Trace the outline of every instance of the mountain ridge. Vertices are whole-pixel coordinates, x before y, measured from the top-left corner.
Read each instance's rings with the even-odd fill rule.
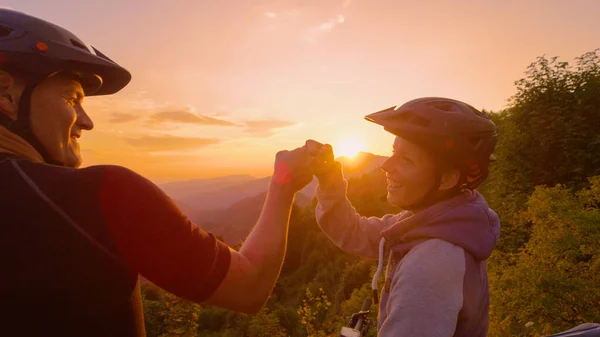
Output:
[[[191,221],[221,236],[229,243],[234,242],[250,230],[249,224],[253,225],[258,218],[264,202],[270,179],[270,176],[259,178],[255,178],[248,175],[231,175],[222,177],[179,181],[159,185]],[[347,180],[371,173],[377,170],[386,158],[381,156],[366,152],[362,152],[353,158],[341,156],[335,159],[342,163],[344,175]],[[318,182],[315,177],[309,184],[296,194],[295,204],[301,208],[310,205],[315,196],[316,187]],[[235,228],[235,223],[244,223],[239,228]]]
[[[198,179],[167,184],[161,186],[165,191],[191,220],[206,230],[219,236],[227,243],[233,245],[237,244],[246,237],[257,221],[266,197],[270,177],[254,178],[244,175],[236,175],[207,179]],[[379,168],[386,157],[364,152],[359,154],[355,158],[341,157],[335,159],[342,163],[344,175],[347,180],[358,179],[364,176],[371,176],[371,179],[377,179],[382,180]],[[313,201],[318,182],[315,177],[309,184],[296,194],[295,205],[299,207],[309,206]],[[350,194],[355,189],[351,185]]]

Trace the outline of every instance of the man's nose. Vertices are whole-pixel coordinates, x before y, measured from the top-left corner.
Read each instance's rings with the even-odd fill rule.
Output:
[[[83,107],[80,105],[77,110],[77,124],[81,129],[86,130],[92,130],[94,126],[94,124],[92,120]]]

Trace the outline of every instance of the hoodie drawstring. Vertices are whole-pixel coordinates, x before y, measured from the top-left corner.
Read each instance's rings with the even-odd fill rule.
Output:
[[[383,269],[384,253],[385,243],[385,239],[383,236],[380,241],[379,248],[378,267],[372,281],[372,295],[375,304],[378,304],[378,295],[377,282],[380,275]]]

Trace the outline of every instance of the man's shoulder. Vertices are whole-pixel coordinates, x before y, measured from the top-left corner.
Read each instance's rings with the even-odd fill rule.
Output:
[[[0,162],[4,163],[2,159],[9,159],[5,161],[7,164],[11,158],[14,163],[13,165],[26,172],[38,175],[72,177],[100,177],[106,174],[122,177],[135,177],[140,175],[125,167],[117,165],[94,165],[82,168],[75,168],[52,165],[41,163],[36,163],[17,157],[5,157],[0,154]]]
[[[125,167],[117,165],[96,165],[78,169],[75,170],[75,174],[82,177],[87,177],[108,180],[115,183],[127,185],[130,184],[148,184],[150,181],[134,171]]]
[[[123,166],[117,165],[104,164],[100,165],[94,165],[82,168],[76,169],[74,170],[82,174],[95,174],[102,173],[119,174],[123,175],[132,174],[137,174],[133,171]]]
[[[48,172],[45,178],[54,180],[56,178],[61,182],[62,186],[74,188],[81,192],[90,192],[95,195],[106,196],[111,198],[120,197],[124,197],[131,194],[138,194],[136,195],[151,193],[159,188],[156,185],[141,175],[130,169],[119,165],[95,165],[76,169],[70,168],[56,168],[57,177],[51,178],[52,173]]]

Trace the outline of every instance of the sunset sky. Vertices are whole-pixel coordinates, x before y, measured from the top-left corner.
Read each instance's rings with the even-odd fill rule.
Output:
[[[65,27],[132,72],[133,79],[128,87],[116,95],[85,99],[85,107],[97,125],[93,131],[84,133],[81,141],[85,165],[114,164],[126,166],[157,182],[213,177],[232,174],[270,175],[275,152],[300,146],[309,138],[330,143],[343,152],[360,149],[383,155],[390,153],[393,138],[379,127],[364,120],[364,115],[422,96],[444,96],[466,101],[478,108],[501,110],[515,90],[514,83],[537,56],[559,56],[562,60],[572,62],[575,57],[600,47],[600,1],[594,0],[452,0],[409,1],[397,0],[171,0],[107,0],[103,1],[59,0],[5,0],[1,5],[36,16]]]

